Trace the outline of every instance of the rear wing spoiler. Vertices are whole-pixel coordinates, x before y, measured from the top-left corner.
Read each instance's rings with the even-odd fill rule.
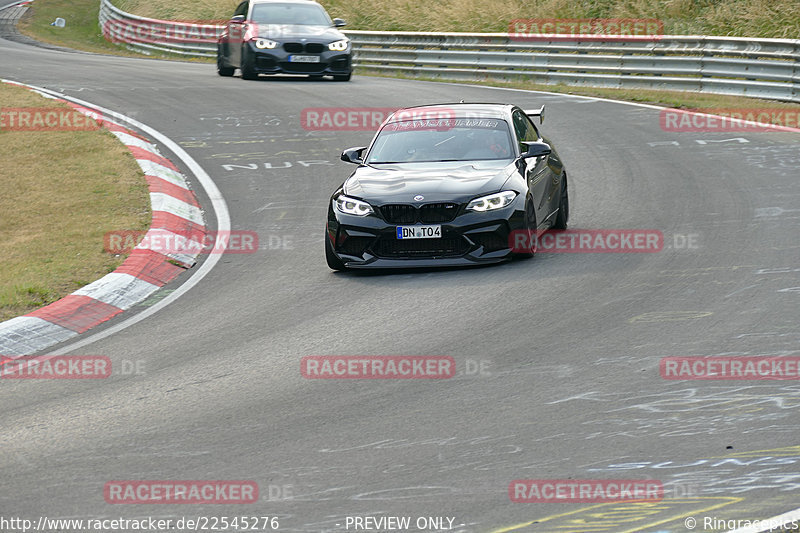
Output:
[[[540,124],[543,124],[544,117],[545,111],[545,107],[544,105],[538,109],[532,109],[524,111],[526,115],[532,119],[535,117],[539,117]]]

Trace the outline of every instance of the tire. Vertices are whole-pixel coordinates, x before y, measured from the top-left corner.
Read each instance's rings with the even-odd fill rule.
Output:
[[[525,229],[521,231],[527,231],[529,235],[529,249],[525,251],[514,251],[514,257],[523,258],[530,258],[535,255],[536,247],[537,228],[534,208],[532,199],[528,198],[526,202],[526,207],[524,223]]]
[[[559,203],[558,213],[552,229],[563,230],[567,229],[569,214],[569,202],[566,175],[562,179],[561,191]]]
[[[326,229],[325,236],[325,250],[326,260],[329,267],[330,268],[335,271],[343,271],[347,270],[343,262],[335,254],[327,231]]]
[[[350,81],[352,74],[353,73],[349,73],[345,75],[334,75],[333,78],[336,81],[342,81],[347,82],[345,81]]]
[[[255,70],[251,59],[245,49],[243,47],[242,54],[241,67],[242,79],[247,80],[258,80],[258,74]]]
[[[234,75],[235,69],[234,67],[230,67],[224,64],[224,61],[222,55],[222,50],[218,48],[217,55],[217,71],[219,75],[225,77],[230,77]]]

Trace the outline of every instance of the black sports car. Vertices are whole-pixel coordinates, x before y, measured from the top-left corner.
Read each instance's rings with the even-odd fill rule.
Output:
[[[328,265],[335,270],[354,268],[399,268],[481,264],[506,260],[515,255],[529,256],[533,254],[538,230],[566,229],[569,214],[566,170],[549,141],[541,136],[529,116],[543,120],[544,108],[527,112],[513,105],[457,103],[409,108],[396,111],[384,122],[368,147],[351,148],[342,153],[341,159],[359,166],[332,196],[329,204],[325,244]]]
[[[338,28],[345,25],[345,21],[337,18],[332,20],[321,5],[311,0],[246,0],[237,7],[232,18],[226,25],[218,41],[217,54],[217,69],[220,76],[232,76],[238,67],[241,71],[243,79],[256,79],[259,74],[299,74],[317,77],[331,74],[336,81],[347,81],[351,78],[352,68],[351,62],[352,48],[350,41]]]

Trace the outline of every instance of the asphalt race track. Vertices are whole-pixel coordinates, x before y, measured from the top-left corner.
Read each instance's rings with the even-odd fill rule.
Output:
[[[667,356],[800,355],[800,146],[796,133],[680,133],[661,130],[658,109],[559,95],[357,76],[349,84],[284,77],[248,82],[218,77],[212,65],[60,52],[0,39],[0,77],[47,88],[127,115],[165,134],[189,153],[216,182],[227,204],[233,229],[258,232],[261,247],[256,254],[226,254],[197,286],[150,317],[71,352],[67,344],[51,352],[108,356],[115,364],[135,364],[140,371],[99,380],[5,380],[0,383],[0,516],[57,518],[279,516],[281,532],[344,532],[349,516],[452,517],[452,527],[409,529],[415,531],[608,531],[687,532],[684,519],[704,519],[765,519],[800,507],[800,385],[795,381],[673,381],[661,379],[658,361]],[[323,233],[328,197],[353,168],[338,160],[341,149],[367,144],[373,132],[303,130],[299,116],[308,107],[395,107],[462,100],[548,107],[543,130],[556,145],[569,170],[572,229],[624,228],[660,230],[665,249],[653,254],[553,253],[493,267],[375,274],[334,273],[324,264]],[[112,480],[254,480],[261,489],[258,503],[244,505],[126,505],[105,503],[103,485]],[[454,357],[458,375],[444,380],[312,380],[301,377],[300,359],[309,355],[437,355]],[[660,504],[512,503],[507,487],[515,479],[652,479],[662,481],[666,495]],[[196,266],[142,305],[81,336],[86,339],[147,309],[189,279]],[[212,229],[217,223],[207,197],[185,165],[173,158],[191,180]]]

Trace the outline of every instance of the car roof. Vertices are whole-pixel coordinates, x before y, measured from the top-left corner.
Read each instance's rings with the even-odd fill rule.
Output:
[[[438,118],[461,117],[467,116],[474,117],[506,119],[516,106],[504,103],[469,103],[460,102],[454,103],[430,104],[399,109],[394,113],[388,122],[404,120],[408,120],[417,115],[425,116],[430,115]]]

